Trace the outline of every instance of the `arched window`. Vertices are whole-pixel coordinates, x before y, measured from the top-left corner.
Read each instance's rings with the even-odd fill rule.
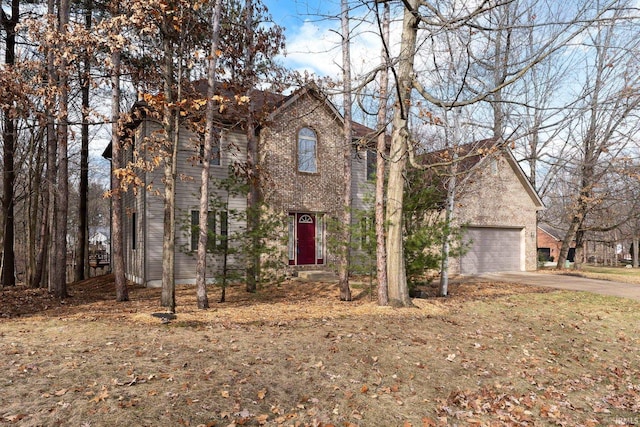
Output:
[[[313,173],[317,172],[316,149],[317,151],[317,137],[315,131],[305,127],[300,130],[298,134],[298,171],[303,172]]]

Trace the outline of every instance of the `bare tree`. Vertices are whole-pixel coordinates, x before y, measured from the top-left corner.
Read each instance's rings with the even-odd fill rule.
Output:
[[[611,12],[610,19],[596,22],[582,44],[584,48],[589,47],[589,54],[584,56],[584,69],[582,73],[582,89],[579,95],[582,104],[572,119],[572,127],[567,136],[576,153],[576,161],[572,166],[573,174],[576,178],[574,183],[573,202],[569,211],[569,225],[558,259],[557,268],[564,268],[571,242],[575,240],[576,250],[576,269],[583,261],[583,245],[585,241],[585,222],[592,209],[602,202],[602,194],[597,190],[617,163],[613,160],[625,152],[626,147],[640,130],[636,115],[640,106],[640,93],[634,89],[640,82],[640,75],[629,70],[637,68],[638,37],[632,29],[636,25],[623,7]]]
[[[351,293],[349,285],[349,268],[350,258],[349,251],[351,239],[352,203],[351,198],[352,170],[351,166],[352,158],[352,99],[350,46],[351,42],[349,24],[349,7],[348,0],[341,0],[342,71],[343,85],[343,139],[344,158],[343,163],[343,209],[342,220],[343,224],[341,240],[342,244],[339,254],[339,266],[338,270],[339,276],[340,299],[344,301],[352,301]]]
[[[69,134],[68,123],[69,113],[68,109],[69,103],[69,91],[68,64],[65,51],[59,52],[58,78],[57,82],[59,90],[58,105],[58,123],[56,131],[57,152],[55,202],[55,230],[53,234],[56,245],[54,255],[56,259],[55,268],[51,268],[50,287],[55,296],[62,299],[67,297],[67,231],[69,184],[68,161],[68,142]],[[67,40],[69,33],[70,4],[68,0],[60,0],[58,11],[58,33],[63,40]],[[61,48],[65,50],[66,46],[63,42]]]
[[[14,114],[12,107],[12,102],[5,102],[3,108],[3,182],[2,207],[4,223],[1,281],[3,286],[15,286],[15,265],[14,232],[15,228],[14,217],[14,190],[16,173],[15,172],[14,155],[16,139],[16,130]],[[13,73],[13,68],[16,62],[16,27],[19,21],[20,9],[20,0],[11,0],[11,16],[6,15],[4,9],[0,8],[0,22],[6,35],[5,58],[5,65],[8,73]]]
[[[88,245],[89,241],[88,230],[88,198],[89,176],[89,126],[91,71],[91,56],[89,52],[89,47],[86,45],[82,57],[82,69],[79,76],[81,96],[81,137],[79,195],[77,236],[74,280],[78,281],[87,277],[89,268],[88,261]],[[92,24],[93,8],[92,0],[86,0],[84,14],[85,19],[84,23],[85,29],[89,30]]]
[[[392,305],[407,306],[412,306],[407,286],[405,264],[404,264],[402,211],[404,192],[404,173],[408,154],[410,134],[409,125],[409,115],[413,88],[414,66],[419,20],[417,14],[418,0],[408,0],[404,9],[401,42],[396,78],[396,104],[393,114],[391,144],[389,156],[389,174],[386,194],[387,198],[386,218],[388,222],[387,257],[388,291],[389,301]]]
[[[209,303],[206,288],[206,277],[209,203],[209,175],[213,141],[215,137],[214,120],[215,105],[214,100],[219,37],[220,31],[220,21],[222,6],[222,0],[216,0],[211,19],[211,45],[208,63],[208,72],[206,102],[205,135],[203,151],[199,213],[199,231],[196,274],[197,296],[197,306],[201,309],[209,308]]]
[[[117,301],[125,301],[129,300],[124,268],[123,221],[124,210],[123,205],[123,197],[119,169],[123,168],[123,149],[121,135],[120,100],[121,96],[120,83],[120,72],[121,54],[119,46],[112,46],[111,59],[111,73],[112,95],[111,103],[112,131],[112,167],[114,172],[111,176],[111,187],[114,192],[112,196],[111,235],[112,257],[111,261],[113,268]]]
[[[580,8],[571,20],[558,24],[555,31],[536,49],[533,56],[522,59],[497,81],[486,84],[486,79],[472,79],[473,61],[469,60],[457,90],[444,97],[435,96],[428,78],[429,73],[415,68],[417,55],[424,53],[425,46],[433,46],[439,36],[454,31],[463,31],[472,42],[468,44],[468,49],[478,48],[473,37],[478,30],[496,32],[500,27],[500,23],[492,23],[486,17],[490,11],[511,5],[512,0],[486,2],[470,5],[453,2],[442,5],[431,2],[417,2],[408,0],[403,2],[404,10],[400,51],[395,69],[396,81],[396,95],[390,156],[389,177],[387,187],[387,210],[388,232],[387,249],[389,280],[389,295],[393,303],[403,306],[412,305],[407,292],[406,273],[403,266],[402,201],[403,176],[407,162],[406,157],[412,153],[411,132],[409,125],[410,112],[413,108],[412,95],[416,93],[420,103],[444,107],[460,107],[490,100],[499,103],[502,90],[517,82],[537,64],[566,45],[589,27],[589,23],[602,17],[603,9]],[[421,64],[434,64],[439,67],[439,59],[434,52],[429,61],[421,57]],[[418,32],[422,36],[418,44]]]
[[[161,305],[173,313],[176,307],[175,294],[175,233],[176,229],[175,210],[175,188],[177,177],[177,157],[180,138],[180,108],[176,107],[181,100],[181,65],[178,66],[177,78],[174,61],[174,57],[181,58],[180,33],[176,34],[173,19],[168,19],[161,23],[161,30],[164,36],[162,42],[163,53],[162,70],[164,99],[162,117],[162,126],[165,133],[164,147],[165,151],[164,162],[164,193],[163,197],[164,209],[162,258],[162,282]],[[177,46],[174,44],[178,38]]]
[[[389,47],[390,35],[390,4],[384,1],[382,18],[380,28],[382,42],[381,55],[383,65],[380,72],[379,95],[379,102],[377,118],[377,127],[379,134],[377,138],[376,153],[375,211],[376,257],[376,273],[378,288],[378,305],[385,306],[389,304],[388,291],[386,247],[385,228],[384,200],[385,170],[386,162],[385,158],[387,149],[387,118],[390,57]]]

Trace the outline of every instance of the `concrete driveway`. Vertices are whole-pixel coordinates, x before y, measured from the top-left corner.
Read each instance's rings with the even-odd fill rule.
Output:
[[[529,272],[494,272],[492,273],[483,273],[475,277],[486,280],[499,281],[556,288],[566,290],[571,290],[591,292],[604,295],[628,298],[640,301],[640,285],[618,282],[585,278],[556,274]]]

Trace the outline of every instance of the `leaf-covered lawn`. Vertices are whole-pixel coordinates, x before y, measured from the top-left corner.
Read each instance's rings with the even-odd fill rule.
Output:
[[[195,310],[195,288],[179,287],[177,319],[165,324],[150,314],[160,311],[158,289],[133,288],[130,303],[114,303],[110,277],[71,286],[73,297],[61,304],[39,291],[3,290],[0,326],[0,424],[27,426],[116,426],[245,425],[294,426],[569,425],[626,425],[640,422],[640,303],[582,293],[556,292],[502,283],[465,283],[452,285],[450,299],[416,299],[416,309],[380,308],[368,298],[367,287],[353,289],[358,299],[352,303],[340,302],[336,284],[291,282],[247,295],[240,286],[229,289],[225,305],[213,302],[210,311]],[[44,311],[15,307],[23,302]],[[212,288],[210,296],[214,300],[218,292]]]
[[[620,282],[640,285],[640,269],[636,268],[627,268],[623,265],[616,267],[610,267],[587,265],[583,265],[581,270],[571,270],[573,269],[559,271],[554,269],[546,270],[547,273],[564,274],[594,279],[616,281]]]

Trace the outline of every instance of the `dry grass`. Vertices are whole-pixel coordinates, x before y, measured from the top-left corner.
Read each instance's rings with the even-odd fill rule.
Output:
[[[0,390],[0,425],[53,426],[307,425],[374,426],[483,425],[614,425],[637,423],[640,410],[640,303],[580,293],[555,292],[503,283],[464,283],[451,285],[452,298],[415,300],[416,309],[379,308],[363,290],[355,289],[358,299],[352,303],[340,302],[335,284],[290,282],[247,295],[239,286],[229,289],[227,304],[212,303],[210,311],[195,310],[195,289],[182,287],[177,291],[178,318],[166,325],[150,314],[159,310],[159,290],[133,288],[130,303],[114,303],[109,277],[72,286],[74,296],[61,305],[40,291],[2,290],[2,315],[6,318],[0,321],[0,368],[4,373]]]
[[[601,280],[606,280],[640,285],[640,269],[634,268],[626,268],[626,266],[610,267],[583,265],[581,270],[555,270],[557,269],[540,270],[540,272],[544,272],[558,274],[563,274]]]

